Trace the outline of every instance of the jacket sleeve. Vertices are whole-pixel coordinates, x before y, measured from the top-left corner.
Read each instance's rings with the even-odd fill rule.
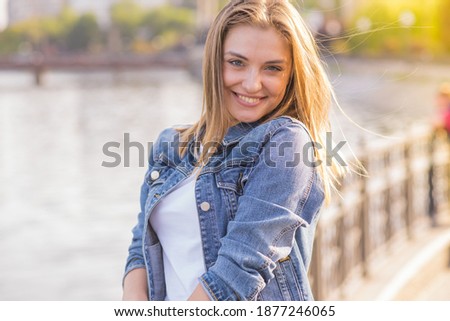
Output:
[[[259,292],[264,288],[268,281],[274,277],[273,272],[277,261],[288,256],[292,249],[296,230],[302,226],[307,227],[316,213],[308,213],[303,208],[309,196],[314,179],[315,169],[304,160],[305,152],[312,151],[312,146],[310,137],[306,130],[299,124],[294,123],[274,130],[269,134],[269,140],[263,145],[259,158],[250,173],[242,194],[239,199],[235,219],[228,224],[227,234],[222,238],[217,260],[213,266],[200,278],[200,282],[212,300],[255,300]]]
[[[149,186],[146,180],[155,162],[155,158],[158,153],[161,140],[164,135],[168,130],[165,130],[159,135],[154,144],[151,145],[148,161],[148,168],[144,177],[144,180],[141,186],[140,193],[140,211],[137,219],[137,223],[132,230],[132,240],[128,250],[128,256],[126,262],[124,278],[131,271],[137,268],[141,268],[145,267],[145,263],[143,253],[143,237],[145,222],[145,206],[148,196]]]
[[[128,250],[128,257],[126,261],[125,273],[124,278],[131,271],[137,268],[141,268],[145,267],[145,264],[143,256],[142,239],[143,232],[144,226],[145,213],[144,208],[148,193],[148,186],[144,181],[141,187],[140,198],[141,208],[138,217],[137,224],[133,227],[132,232],[132,240]]]

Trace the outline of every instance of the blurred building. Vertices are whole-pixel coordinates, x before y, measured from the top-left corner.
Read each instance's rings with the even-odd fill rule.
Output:
[[[67,0],[8,0],[8,23],[13,24],[17,22],[35,17],[56,15],[60,12],[66,1]]]
[[[80,13],[90,12],[96,15],[98,23],[102,26],[108,26],[110,23],[110,9],[113,4],[120,1],[118,0],[101,0],[97,1],[89,0],[66,0],[69,5],[76,11]],[[134,0],[135,3],[144,8],[149,8],[167,3],[169,0]]]
[[[0,0],[0,31],[1,31],[6,27],[8,23],[7,4],[7,0]]]
[[[7,15],[9,24],[13,24],[20,21],[35,17],[50,16],[56,15],[60,12],[64,5],[68,5],[78,12],[81,13],[91,12],[97,16],[99,24],[105,26],[109,25],[110,19],[110,6],[119,1],[120,0],[100,0],[96,1],[90,0],[6,0],[8,3],[8,8]],[[168,0],[134,0],[135,3],[145,8],[149,8],[171,2]],[[2,20],[0,11],[0,29]],[[1,4],[2,0],[0,0],[0,9],[1,11]]]

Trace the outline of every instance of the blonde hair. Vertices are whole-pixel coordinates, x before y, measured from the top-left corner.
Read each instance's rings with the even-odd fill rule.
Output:
[[[235,26],[245,24],[263,28],[272,27],[288,40],[291,48],[292,58],[292,74],[283,99],[274,111],[264,117],[263,121],[267,121],[283,115],[288,115],[304,123],[310,132],[313,141],[325,147],[325,134],[330,128],[328,118],[328,113],[331,101],[334,96],[332,88],[321,62],[315,40],[296,8],[288,0],[231,0],[219,13],[211,26],[205,43],[203,67],[203,110],[199,121],[187,130],[180,129],[181,135],[181,141],[188,141],[194,136],[203,145],[211,146],[211,141],[218,145],[222,140],[233,120],[223,102],[223,79],[222,75],[223,57],[223,45],[228,32]],[[324,184],[324,189],[327,201],[329,199],[330,189],[334,184],[338,176],[342,174],[345,168],[335,162],[327,165],[325,151],[316,149],[317,160],[321,163],[318,170]],[[203,149],[198,158],[199,164],[206,164],[212,150]],[[186,152],[186,147],[181,147],[180,151],[182,155]]]

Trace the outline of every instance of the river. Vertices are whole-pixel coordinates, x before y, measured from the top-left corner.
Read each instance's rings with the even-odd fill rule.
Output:
[[[138,193],[145,170],[139,163],[139,156],[143,157],[147,150],[140,151],[137,142],[145,147],[163,128],[175,124],[192,123],[199,117],[201,105],[201,84],[183,70],[143,70],[128,72],[48,72],[41,87],[34,86],[32,74],[16,71],[0,72],[0,300],[119,300],[121,295],[121,280],[131,233],[139,208]],[[432,118],[436,89],[441,81],[449,80],[450,70],[449,66],[397,61],[372,61],[344,58],[337,61],[329,59],[328,68],[340,104],[353,121],[367,129],[383,133],[401,130],[416,122],[428,122]],[[336,111],[332,113],[334,126],[340,125],[348,135],[349,141],[365,133]],[[114,167],[101,166],[113,160],[104,154],[103,146],[111,142],[121,145],[115,150],[121,158],[121,165]],[[130,165],[125,164],[125,156],[130,153]],[[376,139],[374,135],[364,134],[367,139]]]

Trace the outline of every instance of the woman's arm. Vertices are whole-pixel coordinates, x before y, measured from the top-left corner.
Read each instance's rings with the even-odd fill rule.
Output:
[[[211,301],[203,288],[199,283],[191,295],[188,299],[188,301]]]
[[[122,300],[127,301],[148,301],[148,290],[146,276],[146,272],[144,268],[138,268],[129,272],[124,279],[123,288],[123,295]]]
[[[299,124],[279,126],[270,130],[270,138],[263,146],[258,160],[253,166],[244,187],[243,194],[239,197],[237,209],[234,219],[228,223],[226,235],[220,240],[221,244],[216,261],[201,278],[202,286],[209,291],[208,295],[218,301],[239,300],[255,300],[257,296],[274,276],[273,271],[276,267],[277,261],[288,256],[293,249],[296,233],[305,235],[305,239],[298,247],[308,248],[312,242],[306,236],[311,234],[308,229],[310,223],[314,220],[324,197],[317,188],[312,188],[315,180],[315,169],[308,163],[313,157],[311,138],[304,127]],[[307,202],[312,190],[314,202]],[[305,265],[309,264],[309,258],[304,256]],[[306,153],[309,159],[303,159]]]

